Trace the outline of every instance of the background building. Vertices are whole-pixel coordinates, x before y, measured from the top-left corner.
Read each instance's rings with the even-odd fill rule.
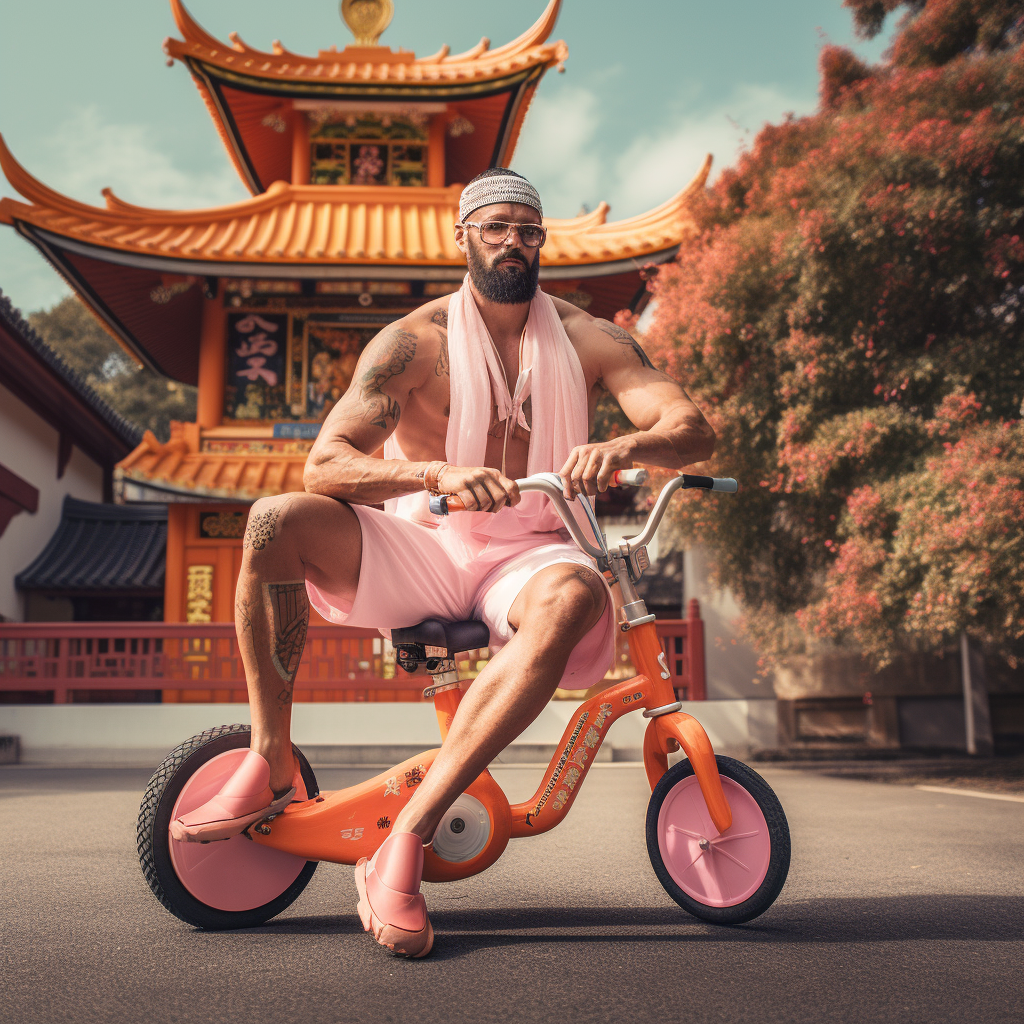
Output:
[[[460,194],[465,183],[489,166],[507,166],[542,74],[568,58],[566,43],[549,41],[562,0],[551,0],[537,21],[511,43],[491,49],[486,39],[466,53],[422,56],[378,44],[392,10],[389,3],[363,2],[353,44],[301,57],[276,44],[271,53],[210,37],[177,0],[170,0],[181,37],[164,42],[168,59],[187,66],[251,199],[211,210],[157,210],[126,204],[107,190],[105,208],[89,206],[58,194],[22,168],[0,139],[0,167],[25,201],[0,200],[0,219],[37,247],[134,358],[177,381],[199,386],[196,421],[172,424],[169,441],[147,433],[114,470],[114,498],[121,504],[167,504],[163,615],[166,622],[230,622],[248,507],[258,497],[301,489],[303,464],[322,421],[347,388],[362,347],[381,329],[430,298],[456,291],[466,270],[453,238]],[[647,298],[646,279],[694,233],[689,202],[705,185],[710,158],[685,188],[656,209],[624,221],[607,222],[607,203],[571,219],[548,219],[540,273],[544,289],[603,317],[640,312]],[[36,564],[31,580],[50,582],[54,558],[48,575]]]
[[[0,293],[0,436],[4,439],[0,455],[0,620],[72,619],[75,611],[59,588],[23,590],[16,586],[16,577],[48,543],[60,524],[68,500],[80,506],[112,500],[114,465],[139,443],[141,431],[113,410],[45,343]]]

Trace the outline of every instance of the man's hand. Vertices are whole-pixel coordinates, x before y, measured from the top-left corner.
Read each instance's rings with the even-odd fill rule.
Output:
[[[631,468],[633,464],[632,456],[633,444],[629,436],[598,443],[591,443],[573,448],[559,473],[564,483],[563,493],[567,500],[572,500],[579,493],[595,494],[607,490],[613,473],[618,470]]]
[[[518,504],[521,496],[516,482],[503,475],[499,470],[483,467],[473,468],[449,466],[441,471],[438,481],[438,487],[443,493],[457,495],[467,511],[477,511],[496,512],[507,505],[514,506]]]

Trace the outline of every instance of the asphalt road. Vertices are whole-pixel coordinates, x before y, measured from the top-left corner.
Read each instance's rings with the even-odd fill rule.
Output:
[[[762,770],[787,810],[794,842],[789,881],[772,910],[749,924],[724,930],[688,917],[662,890],[650,866],[642,833],[648,793],[641,767],[596,766],[565,823],[548,835],[513,842],[498,865],[468,882],[423,887],[438,937],[433,956],[421,962],[389,958],[360,930],[351,868],[321,864],[304,894],[280,918],[257,930],[227,933],[199,933],[169,915],[152,897],[141,875],[134,850],[134,824],[147,773],[137,771],[0,768],[0,1018],[8,1022],[402,1022],[669,1021],[912,1022],[1021,1020],[1024,978],[1024,805],[775,768]],[[516,767],[496,769],[495,776],[513,800],[528,797],[541,771]],[[323,790],[350,784],[371,772],[320,770]]]

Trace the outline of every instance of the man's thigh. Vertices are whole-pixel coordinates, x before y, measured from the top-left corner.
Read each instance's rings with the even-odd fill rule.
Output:
[[[357,518],[360,535],[360,557],[357,570],[352,577],[357,584],[345,587],[327,571],[306,575],[307,591],[316,610],[328,620],[344,624],[382,629],[411,626],[429,617],[457,620],[469,617],[472,606],[473,580],[472,567],[463,565],[452,557],[434,529],[367,506],[354,506],[348,510]]]
[[[243,545],[254,568],[263,575],[275,573],[279,564],[293,573],[300,567],[305,578],[314,581],[332,581],[333,585],[354,591],[358,582],[361,557],[361,531],[357,516],[348,504],[326,496],[297,492],[261,499],[254,504],[250,513]]]
[[[509,609],[507,617],[509,626],[517,632],[524,628],[547,631],[553,628],[565,634],[567,641],[574,644],[599,621],[605,609],[608,598],[607,588],[596,569],[576,562],[565,561],[550,565],[537,571],[528,579]]]

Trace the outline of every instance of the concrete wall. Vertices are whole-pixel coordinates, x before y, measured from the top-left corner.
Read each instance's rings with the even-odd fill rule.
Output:
[[[23,599],[14,588],[14,576],[29,565],[39,555],[59,524],[63,500],[66,495],[89,501],[102,501],[103,469],[75,447],[62,479],[57,479],[58,432],[9,390],[0,384],[0,462],[40,491],[37,513],[20,512],[14,516],[0,539],[0,613],[5,619],[20,621],[24,619]]]
[[[248,704],[140,705],[0,705],[0,735],[20,736],[22,764],[135,764],[154,768],[168,751],[190,736],[218,725],[250,721]],[[314,763],[391,763],[440,744],[433,705],[406,703],[349,703],[345,704],[296,704],[293,713],[293,738]],[[717,751],[744,758],[752,750],[776,747],[775,700],[693,701],[683,708],[702,723]],[[547,761],[582,702],[553,700],[499,760],[510,761]],[[623,717],[612,726],[601,753],[604,760],[639,760],[647,720],[638,713]]]
[[[706,692],[709,701],[736,698],[765,699],[774,696],[770,679],[757,682],[757,656],[748,642],[742,638],[739,627],[742,610],[730,591],[713,588],[709,581],[709,554],[698,546],[686,551],[684,558],[684,592],[686,600],[698,598],[705,627]]]

